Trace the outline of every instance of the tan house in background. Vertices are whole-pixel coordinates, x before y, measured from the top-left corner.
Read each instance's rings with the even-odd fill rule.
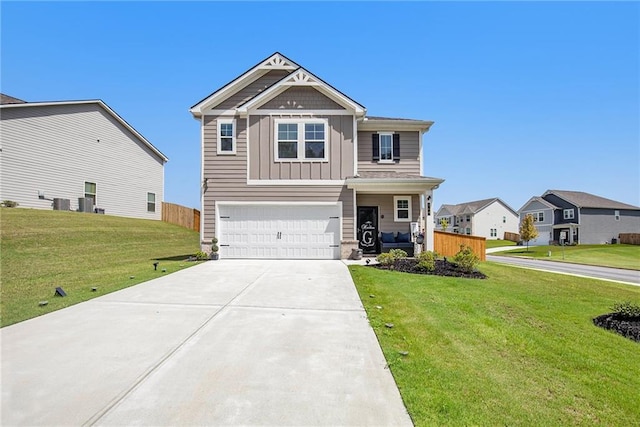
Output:
[[[194,105],[190,111],[201,125],[202,169],[202,211],[201,244],[207,250],[213,237],[218,237],[221,257],[231,258],[337,259],[348,257],[357,246],[369,253],[380,252],[380,232],[392,233],[401,241],[415,237],[410,231],[425,230],[425,249],[433,249],[433,192],[444,180],[423,176],[423,136],[434,122],[366,116],[366,108],[281,54],[275,53]]]

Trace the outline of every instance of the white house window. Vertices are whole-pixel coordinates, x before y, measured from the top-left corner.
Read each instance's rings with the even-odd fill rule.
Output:
[[[469,222],[471,221],[471,219],[470,215],[466,215],[466,221]]]
[[[412,217],[411,210],[411,197],[398,196],[394,196],[394,221],[399,222],[410,222]]]
[[[380,161],[384,162],[385,161],[389,161],[389,162],[393,161],[393,145],[392,134],[379,134],[380,150]]]
[[[466,235],[471,235],[471,229],[470,227],[466,227]]]
[[[574,209],[564,209],[563,212],[563,217],[565,220],[568,219],[574,219]]]
[[[96,183],[89,182],[85,182],[84,185],[84,197],[87,198],[92,198],[93,200],[93,204],[95,205],[97,204],[96,193]]]
[[[277,161],[328,161],[328,157],[327,148],[328,144],[326,136],[327,135],[328,121],[321,119],[280,119],[275,121],[276,125],[275,145],[275,157]]]
[[[614,213],[615,220],[618,221],[620,220],[620,212],[619,210],[615,210]]]
[[[156,198],[155,193],[147,193],[147,212],[155,212],[156,202]]]
[[[506,216],[503,216],[503,223],[506,223]]]
[[[234,120],[230,119],[218,119],[217,124],[218,131],[218,135],[217,154],[236,154],[236,144],[235,125]]]
[[[534,222],[543,222],[544,220],[544,213],[542,212],[535,212],[532,214]]]
[[[490,229],[490,236],[493,237],[497,237],[497,229],[492,229],[494,228]]]

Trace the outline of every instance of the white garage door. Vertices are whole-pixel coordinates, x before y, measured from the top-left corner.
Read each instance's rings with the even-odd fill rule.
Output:
[[[221,258],[305,259],[340,259],[340,223],[341,210],[339,205],[229,205],[218,203],[218,233]]]

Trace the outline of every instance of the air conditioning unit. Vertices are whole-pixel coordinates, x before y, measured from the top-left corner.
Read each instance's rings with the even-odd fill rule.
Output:
[[[94,205],[93,198],[84,198],[84,197],[78,199],[78,204],[79,206],[78,211],[81,212],[92,213],[94,208]]]
[[[54,198],[53,201],[53,209],[56,210],[62,210],[69,211],[70,209],[70,199]]]

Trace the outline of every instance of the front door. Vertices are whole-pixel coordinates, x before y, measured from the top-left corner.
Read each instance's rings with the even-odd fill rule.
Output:
[[[358,234],[359,246],[365,254],[374,254],[378,253],[378,207],[363,207],[357,207],[357,215],[358,221],[357,225],[358,229]]]

